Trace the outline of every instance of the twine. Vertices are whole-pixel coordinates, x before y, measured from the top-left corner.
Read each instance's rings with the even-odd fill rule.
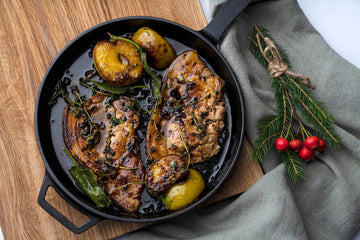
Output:
[[[278,77],[284,74],[289,77],[294,77],[304,84],[309,86],[314,89],[315,87],[310,81],[310,80],[307,76],[300,74],[295,73],[290,70],[288,66],[282,58],[278,50],[273,42],[270,38],[264,36],[264,40],[267,46],[264,50],[262,48],[260,44],[260,50],[262,55],[268,63],[268,68],[267,68],[269,72],[272,77]],[[270,58],[268,54],[269,52],[270,51],[273,58]]]

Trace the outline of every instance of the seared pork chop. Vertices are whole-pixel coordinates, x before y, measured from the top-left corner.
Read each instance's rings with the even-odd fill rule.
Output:
[[[203,162],[207,160],[218,153],[220,149],[218,142],[218,138],[224,126],[225,104],[223,95],[224,81],[218,76],[213,73],[199,57],[195,50],[191,50],[183,53],[177,57],[168,69],[162,85],[161,94],[161,98],[153,111],[148,125],[146,137],[146,149],[147,155],[150,161],[157,161],[167,156],[171,156],[175,155],[180,156],[187,166],[190,164]],[[148,172],[146,178],[161,179]],[[155,192],[156,196],[156,189],[149,189],[150,185],[146,185],[150,192]]]
[[[85,102],[80,112],[75,108],[68,106],[65,108],[63,118],[63,129],[64,141],[66,146],[70,152],[81,165],[90,169],[98,176],[98,181],[105,184],[105,190],[112,200],[127,211],[132,213],[137,212],[141,204],[140,200],[144,185],[145,169],[141,162],[138,138],[136,131],[139,125],[139,118],[135,111],[130,108],[131,102],[127,97],[122,96],[118,99],[113,99],[102,94],[96,94]]]

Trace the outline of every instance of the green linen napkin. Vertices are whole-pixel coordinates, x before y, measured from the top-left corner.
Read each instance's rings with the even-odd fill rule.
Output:
[[[284,167],[275,151],[270,152],[264,160],[263,165],[266,174],[247,191],[241,195],[197,210],[175,219],[157,224],[124,236],[129,239],[333,239],[351,239],[360,226],[360,75],[360,71],[333,51],[313,28],[304,15],[295,0],[253,2],[240,14],[224,36],[220,49],[237,75],[244,95],[246,107],[246,135],[252,144],[257,137],[257,127],[264,118],[274,114],[275,106],[271,84],[271,80],[267,71],[249,51],[248,37],[255,23],[268,29],[277,43],[288,53],[293,71],[309,76],[316,88],[313,92],[326,106],[335,119],[335,129],[342,138],[344,143],[341,149],[327,148],[325,152],[305,165],[306,181],[295,184],[290,180]],[[210,8],[213,16],[223,0],[210,0]]]

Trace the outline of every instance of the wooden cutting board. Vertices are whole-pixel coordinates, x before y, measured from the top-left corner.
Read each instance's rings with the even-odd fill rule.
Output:
[[[63,1],[31,0],[9,0],[0,2],[0,57],[0,102],[1,106],[0,127],[0,226],[6,239],[108,239],[142,227],[145,224],[126,223],[108,220],[100,223],[83,234],[77,235],[69,231],[46,212],[37,203],[37,197],[44,176],[45,168],[37,147],[34,130],[34,111],[37,92],[43,76],[50,63],[66,44],[88,28],[105,21],[120,17],[142,15],[160,17],[174,21],[196,30],[202,29],[207,23],[198,0],[165,1],[161,0],[121,0],[116,1],[94,0]],[[260,165],[249,162],[250,146],[246,138],[241,155],[233,172],[222,188],[207,203],[213,202],[245,191],[263,175]],[[56,194],[54,190],[49,189],[45,199],[78,226],[87,221],[87,217],[76,211]]]

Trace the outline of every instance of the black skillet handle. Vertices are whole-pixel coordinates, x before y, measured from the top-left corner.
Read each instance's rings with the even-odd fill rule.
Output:
[[[201,35],[202,34],[208,39],[215,45],[217,45],[222,35],[230,24],[231,24],[240,13],[251,1],[252,0],[227,0],[220,9],[212,20],[204,29],[200,30]]]
[[[77,207],[75,207],[76,205],[70,203],[72,202],[66,194],[59,188],[46,171],[45,174],[38,198],[38,204],[53,217],[71,231],[77,234],[84,232],[98,223],[103,220],[103,218],[89,214],[85,213],[85,211]],[[54,188],[57,193],[67,202],[82,213],[89,217],[89,221],[79,226],[77,226],[57,210],[45,200],[45,198],[47,191],[50,186]]]

